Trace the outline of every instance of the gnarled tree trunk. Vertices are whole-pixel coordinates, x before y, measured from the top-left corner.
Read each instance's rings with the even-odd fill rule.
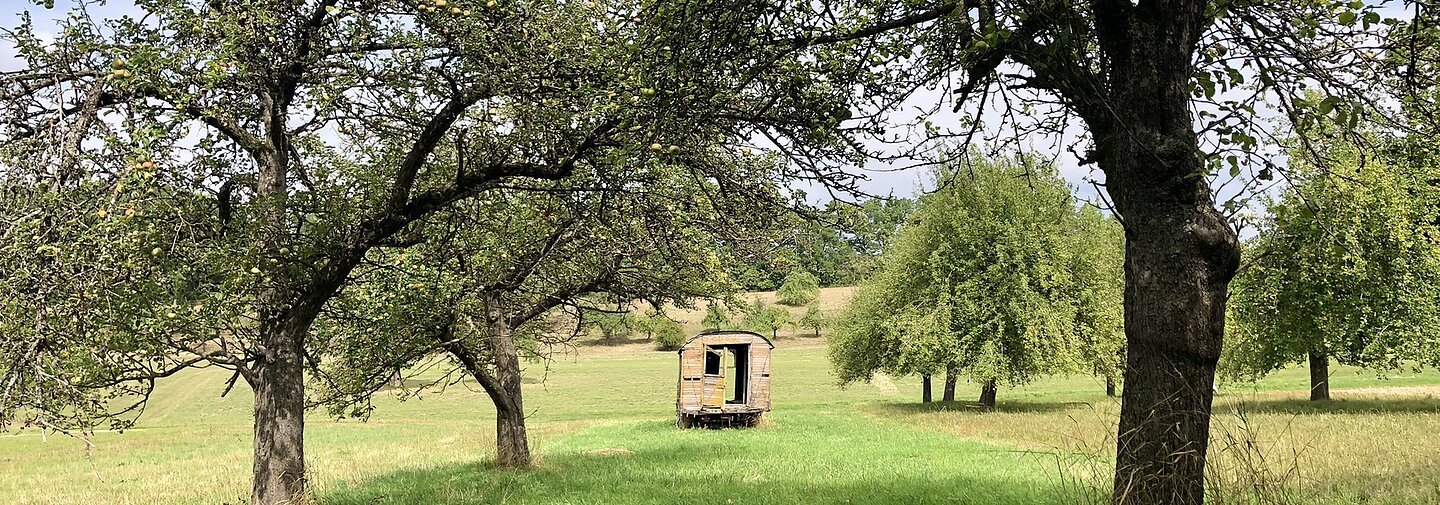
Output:
[[[979,399],[979,405],[988,409],[993,409],[996,405],[996,400],[998,389],[995,379],[990,379],[985,382],[982,387]]]
[[[1097,32],[1107,60],[1107,81],[1094,102],[1078,105],[1095,141],[1094,157],[1106,175],[1106,185],[1126,233],[1124,317],[1127,348],[1119,426],[1113,500],[1117,503],[1199,505],[1204,502],[1204,479],[1215,370],[1221,352],[1227,287],[1240,262],[1237,237],[1215,205],[1204,154],[1199,150],[1191,104],[1194,52],[1210,21],[1206,2],[1107,3],[1095,14],[1104,26]]]
[[[946,402],[951,402],[955,401],[955,392],[957,384],[958,375],[954,369],[947,369],[942,400]]]
[[[518,350],[513,340],[512,329],[496,302],[492,302],[490,312],[490,343],[496,370],[495,379],[504,400],[495,402],[497,410],[497,465],[505,467],[529,467],[532,461],[526,431],[521,388],[522,384]]]
[[[1215,370],[1221,351],[1227,286],[1239,263],[1237,238],[1215,207],[1188,114],[1188,73],[1186,79],[1168,80],[1176,89],[1145,91],[1171,100],[1132,98],[1136,113],[1150,119],[1131,118],[1125,132],[1101,137],[1109,154],[1107,184],[1124,221],[1127,238],[1125,304],[1127,348],[1122,407],[1118,436],[1114,499],[1116,503],[1198,505],[1204,500],[1204,477]]]
[[[1317,351],[1313,351],[1308,354],[1311,387],[1310,392],[1310,401],[1327,401],[1331,399],[1330,395],[1328,361],[1328,356],[1323,352]]]
[[[267,343],[263,361],[254,368],[254,419],[252,503],[256,505],[276,505],[298,503],[304,498],[305,489],[304,440],[304,415],[305,409],[302,352],[304,329],[287,325],[267,330],[272,333],[262,339]]]
[[[1221,218],[1209,205],[1208,187],[1194,189],[1205,196],[1200,203],[1158,213],[1152,209],[1125,214],[1130,237],[1126,265],[1126,329],[1128,348],[1118,442],[1115,499],[1116,503],[1197,505],[1203,503],[1204,477],[1215,370],[1220,355],[1224,321],[1226,287],[1239,256],[1233,237]]]

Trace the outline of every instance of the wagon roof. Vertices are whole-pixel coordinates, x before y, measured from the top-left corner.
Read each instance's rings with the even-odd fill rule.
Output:
[[[771,340],[761,334],[749,331],[739,330],[708,330],[697,334],[686,341],[680,348],[682,350],[690,345],[696,339],[706,336],[728,334],[741,334],[748,335],[762,339],[772,350],[775,346]]]

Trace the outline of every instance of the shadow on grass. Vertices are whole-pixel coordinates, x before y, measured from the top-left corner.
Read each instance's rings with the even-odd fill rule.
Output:
[[[811,419],[781,419],[771,428],[744,430],[676,430],[668,423],[650,422],[598,429],[601,435],[583,434],[542,455],[537,469],[523,471],[499,469],[487,464],[466,464],[396,472],[320,496],[320,505],[444,504],[680,504],[942,504],[963,503],[1032,504],[1061,502],[1063,494],[1045,463],[1012,452],[850,418],[832,416],[820,424]]]
[[[1313,402],[1303,398],[1244,398],[1226,401],[1216,405],[1217,409],[1241,406],[1246,412],[1288,414],[1343,414],[1358,415],[1396,413],[1434,414],[1440,412],[1440,399],[1429,397],[1422,398],[1412,397],[1382,398],[1338,398],[1328,401]]]
[[[630,337],[606,339],[602,337],[587,337],[574,340],[575,345],[587,347],[608,347],[634,344],[649,343],[653,343],[653,339],[641,335]]]
[[[988,409],[975,402],[962,401],[921,403],[909,402],[882,402],[875,405],[882,410],[911,414],[931,412],[963,412],[986,413],[1052,413],[1082,407],[1087,407],[1091,403],[1078,401],[1062,402],[1032,401],[1003,401],[998,401],[995,409]]]

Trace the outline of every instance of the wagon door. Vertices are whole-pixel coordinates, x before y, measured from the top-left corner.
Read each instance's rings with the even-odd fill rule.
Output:
[[[748,402],[750,406],[769,411],[771,404],[771,349],[764,345],[756,345],[751,355],[750,369],[751,389],[752,393]]]
[[[723,407],[726,382],[724,365],[725,349],[720,347],[705,346],[702,404],[702,408],[708,409],[712,408],[717,409]]]
[[[681,366],[678,399],[678,408],[682,411],[698,411],[701,407],[703,391],[703,377],[704,347],[699,345],[687,347],[680,352]]]

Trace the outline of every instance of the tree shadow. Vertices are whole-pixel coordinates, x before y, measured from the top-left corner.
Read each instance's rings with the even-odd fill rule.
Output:
[[[556,503],[613,504],[941,504],[964,503],[1023,504],[1054,503],[1063,492],[1042,466],[1002,451],[981,452],[965,446],[958,455],[931,444],[913,444],[875,439],[874,433],[852,441],[824,440],[829,436],[846,437],[843,422],[823,432],[785,434],[800,438],[775,444],[768,441],[795,427],[786,422],[772,429],[708,431],[696,430],[679,431],[665,423],[645,423],[646,430],[627,434],[637,446],[611,437],[582,446],[542,453],[537,469],[511,470],[478,463],[399,471],[325,493],[317,500],[321,505],[446,504],[545,504]],[[950,453],[961,460],[938,461]],[[604,444],[622,444],[630,447],[609,447]]]
[[[1090,402],[1078,401],[1012,401],[998,400],[994,409],[984,407],[975,402],[965,401],[956,401],[950,402],[938,401],[929,403],[911,402],[880,402],[876,404],[880,409],[898,413],[911,414],[939,412],[972,412],[977,414],[992,413],[1050,413],[1079,408],[1089,408],[1094,404]]]
[[[613,347],[632,344],[653,343],[653,339],[640,335],[630,337],[606,339],[602,337],[587,337],[575,339],[575,345],[585,347]]]
[[[384,392],[399,390],[414,390],[423,387],[434,385],[434,380],[411,378],[406,378],[401,380],[388,382],[380,387],[379,391]]]
[[[1433,414],[1440,413],[1440,398],[1428,397],[1396,397],[1337,398],[1327,401],[1310,401],[1304,398],[1246,398],[1226,401],[1216,406],[1217,411],[1222,408],[1241,407],[1245,412],[1301,415],[1312,414],[1330,414],[1363,415],[1395,413]]]

